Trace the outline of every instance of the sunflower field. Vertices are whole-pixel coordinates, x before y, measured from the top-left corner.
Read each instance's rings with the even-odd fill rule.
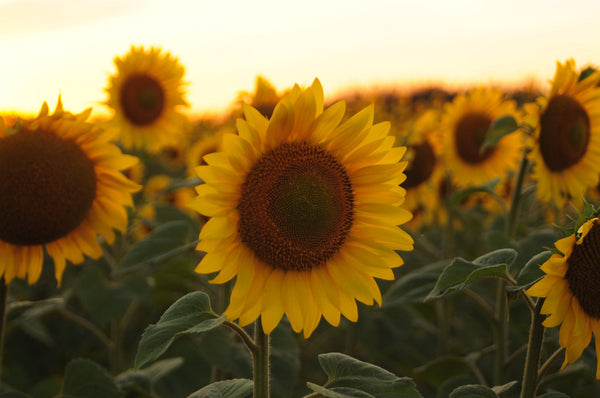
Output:
[[[600,396],[600,189],[600,72],[592,65],[576,66],[574,59],[559,61],[546,86],[514,89],[481,86],[449,91],[435,86],[409,92],[379,89],[348,92],[343,98],[329,97],[319,80],[278,89],[260,75],[253,91],[241,91],[223,115],[191,118],[186,113],[185,67],[177,57],[159,47],[132,46],[128,53],[114,57],[115,70],[106,83],[104,105],[112,111],[109,118],[91,119],[91,109],[72,111],[59,95],[54,111],[44,101],[37,117],[0,116],[0,398],[155,398],[246,397],[551,398]]]

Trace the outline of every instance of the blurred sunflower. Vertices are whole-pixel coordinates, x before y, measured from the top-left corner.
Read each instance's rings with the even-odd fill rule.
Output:
[[[223,135],[227,132],[235,133],[235,129],[224,127],[215,131],[206,131],[200,136],[196,140],[189,149],[186,159],[187,170],[189,175],[195,175],[194,169],[198,166],[205,165],[204,156],[210,153],[221,151]]]
[[[27,277],[30,284],[37,282],[42,270],[44,247],[54,261],[56,280],[60,283],[67,260],[75,264],[83,262],[85,254],[96,259],[103,254],[96,235],[102,235],[110,245],[115,239],[114,229],[121,231],[125,229],[128,221],[125,206],[133,206],[131,194],[141,187],[127,178],[119,171],[130,167],[137,162],[137,158],[122,154],[118,147],[110,143],[111,135],[96,125],[85,122],[92,109],[76,115],[64,111],[60,97],[54,115],[48,115],[48,105],[44,103],[39,114],[35,119],[22,122],[21,127],[8,132],[4,123],[0,121],[0,259],[0,272],[8,284],[14,277],[23,278]]]
[[[561,207],[569,200],[580,202],[587,189],[598,184],[600,169],[600,90],[597,86],[600,80],[600,73],[594,72],[580,80],[573,60],[568,60],[564,65],[558,62],[556,71],[548,97],[539,97],[536,104],[527,104],[524,108],[527,114],[525,121],[535,129],[533,135],[533,146],[530,157],[534,163],[532,178],[537,181],[537,199],[546,202],[553,202]]]
[[[238,99],[240,104],[249,104],[259,111],[265,117],[270,118],[276,105],[281,97],[273,85],[264,77],[259,74],[256,78],[254,92],[250,93],[245,91],[238,93]]]
[[[229,320],[239,319],[240,325],[248,325],[260,316],[264,333],[271,333],[285,313],[295,332],[303,331],[305,337],[310,336],[323,316],[331,325],[338,326],[341,314],[353,322],[359,317],[355,299],[366,304],[381,303],[381,294],[374,278],[394,279],[393,269],[404,262],[395,250],[413,250],[413,238],[397,226],[409,221],[411,214],[401,206],[406,191],[398,185],[406,178],[403,172],[407,162],[400,162],[406,147],[393,147],[394,137],[388,136],[389,123],[373,124],[373,107],[369,106],[340,125],[345,112],[345,102],[339,102],[323,111],[324,96],[320,82],[316,79],[309,88],[303,90],[297,85],[275,108],[272,118],[268,120],[253,107],[244,106],[245,120],[237,120],[239,135],[224,134],[223,151],[204,156],[208,165],[196,167],[197,174],[206,183],[196,188],[198,197],[189,205],[200,213],[211,217],[202,229],[198,249],[207,252],[195,270],[200,273],[220,272],[211,282],[224,283],[237,276],[225,314]]]
[[[109,121],[109,125],[117,127],[120,131],[120,141],[125,149],[145,149],[152,153],[156,153],[162,148],[170,145],[179,146],[187,131],[187,118],[177,110],[179,106],[189,106],[184,98],[182,78],[184,74],[184,67],[179,64],[177,59],[172,57],[170,53],[162,54],[160,49],[152,47],[148,50],[141,47],[132,46],[129,52],[122,58],[116,57],[114,61],[117,68],[116,75],[111,76],[109,86],[106,90],[109,95],[107,105],[114,110],[114,117]]]
[[[188,186],[173,188],[173,178],[165,174],[158,174],[149,177],[145,184],[142,194],[142,203],[137,209],[135,220],[131,227],[131,231],[132,235],[136,241],[146,237],[160,222],[157,218],[157,204],[169,204],[195,217],[198,214],[190,209],[187,205],[195,196],[194,189]]]
[[[590,342],[594,334],[597,357],[600,358],[600,287],[598,283],[600,279],[600,259],[598,255],[600,247],[600,222],[597,217],[587,221],[578,229],[577,233],[557,241],[555,245],[561,254],[554,254],[540,268],[547,274],[525,292],[529,295],[536,297],[546,297],[540,313],[549,315],[543,322],[544,327],[554,327],[561,324],[559,336],[559,344],[566,349],[563,367],[576,361]],[[596,378],[600,380],[600,361],[597,367]]]
[[[413,213],[414,217],[408,224],[411,228],[417,228],[421,225],[433,222],[435,215],[443,204],[440,197],[437,193],[437,188],[444,173],[444,167],[440,162],[442,149],[441,142],[438,132],[440,111],[434,109],[429,109],[421,114],[407,129],[402,129],[396,134],[400,143],[408,147],[404,160],[408,162],[405,172],[407,179],[401,184],[407,191],[404,207]]]
[[[516,105],[514,101],[504,99],[502,91],[495,89],[479,88],[460,94],[450,103],[445,106],[440,128],[444,142],[444,154],[447,167],[451,172],[452,178],[457,187],[462,188],[473,185],[478,185],[497,177],[503,177],[508,172],[516,169],[521,155],[522,147],[522,136],[517,132],[504,136],[495,147],[491,147],[481,151],[480,149],[488,130],[495,119],[505,115],[510,115],[516,118]]]

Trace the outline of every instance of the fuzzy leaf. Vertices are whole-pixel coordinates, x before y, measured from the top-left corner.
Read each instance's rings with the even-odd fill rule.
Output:
[[[401,378],[386,370],[375,365],[361,361],[341,353],[320,354],[318,358],[322,367],[328,376],[328,380],[324,387],[328,391],[341,395],[327,395],[335,398],[340,397],[353,396],[397,398],[419,398],[423,396],[416,390],[414,382],[410,378],[406,377]],[[359,391],[362,395],[357,395]]]
[[[314,392],[319,393],[321,397],[328,398],[377,398],[372,395],[356,389],[350,388],[335,388],[329,389],[318,385],[313,383],[307,382],[307,386]]]
[[[122,273],[137,269],[148,264],[158,263],[168,257],[178,254],[183,251],[190,250],[189,244],[192,236],[192,231],[189,222],[182,220],[168,222],[159,226],[155,229],[145,238],[135,243],[127,253],[119,265],[118,272]]]
[[[145,331],[139,344],[135,364],[136,368],[140,368],[147,363],[155,360],[166,351],[176,337],[184,333],[199,333],[210,330],[220,325],[225,321],[225,317],[215,314],[210,305],[210,301],[208,295],[202,292],[192,292],[182,297],[169,307],[156,324],[148,326]]]
[[[496,194],[495,189],[500,180],[499,178],[495,178],[483,184],[476,186],[469,187],[452,193],[448,201],[448,205],[450,208],[454,208],[460,203],[467,199],[471,195],[477,193],[487,193],[498,200],[499,202],[503,203],[503,200]]]
[[[518,124],[514,117],[510,115],[504,115],[494,120],[491,124],[487,132],[484,140],[480,148],[480,152],[484,151],[488,148],[495,147],[503,137],[515,131],[519,128]]]
[[[532,257],[525,265],[521,270],[517,278],[517,285],[508,287],[506,288],[510,291],[516,291],[528,288],[540,278],[546,274],[539,267],[548,260],[552,256],[552,252],[548,251],[544,251]]]
[[[383,305],[386,307],[408,303],[422,303],[427,295],[433,288],[443,268],[449,264],[450,260],[444,260],[416,269],[398,279],[386,292],[383,298]]]
[[[508,268],[517,256],[517,252],[512,249],[500,249],[484,255],[471,262],[465,260],[461,258],[456,258],[453,262],[446,266],[439,277],[435,286],[424,301],[442,297],[455,292],[460,291],[476,280],[483,277],[495,277],[511,281],[512,279],[509,273]]]
[[[251,396],[253,392],[253,381],[246,379],[232,379],[228,380],[216,382],[206,386],[188,396],[188,398],[243,398]]]
[[[498,395],[491,388],[481,385],[465,385],[457,388],[449,394],[449,398],[498,398]]]
[[[68,364],[66,368],[62,392],[64,396],[76,398],[121,398],[123,395],[117,386],[116,382],[107,372],[104,368],[92,361],[85,359],[75,359]]]

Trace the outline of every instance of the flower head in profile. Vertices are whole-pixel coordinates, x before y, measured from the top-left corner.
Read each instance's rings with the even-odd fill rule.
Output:
[[[505,99],[502,91],[498,89],[479,88],[458,95],[452,102],[446,105],[442,118],[440,130],[443,136],[445,161],[451,173],[453,183],[460,188],[473,185],[479,185],[498,177],[504,177],[508,172],[516,170],[521,155],[522,147],[522,137],[517,132],[503,136],[496,146],[481,149],[487,132],[491,126],[493,121],[502,116],[516,116],[516,105],[514,101]]]
[[[36,282],[41,274],[45,248],[54,261],[56,279],[60,283],[67,260],[75,264],[83,262],[85,255],[98,259],[103,254],[96,236],[102,235],[109,244],[115,239],[114,230],[124,231],[128,221],[125,207],[133,205],[131,194],[141,187],[127,178],[121,172],[137,163],[137,158],[122,154],[119,148],[110,142],[113,138],[108,132],[93,124],[85,122],[92,109],[76,115],[64,111],[59,97],[55,113],[48,115],[48,105],[44,103],[38,116],[9,131],[0,117],[0,259],[0,273],[8,284],[14,277],[27,278],[30,284]]]
[[[560,325],[559,344],[566,349],[563,367],[576,361],[591,341],[594,335],[597,358],[600,358],[600,220],[596,217],[587,221],[573,234],[557,241],[555,245],[559,252],[552,255],[540,268],[547,274],[526,291],[527,295],[546,298],[540,312],[549,316],[542,322],[545,327],[554,327]],[[596,378],[600,380],[600,361],[597,367]]]
[[[225,313],[229,320],[239,319],[240,325],[248,325],[260,316],[264,333],[270,333],[285,314],[296,332],[303,331],[305,337],[310,336],[323,316],[331,325],[338,326],[341,314],[353,322],[358,318],[357,300],[368,305],[381,302],[381,294],[374,278],[394,279],[393,268],[403,264],[396,250],[412,250],[413,239],[398,226],[408,221],[412,215],[401,206],[406,191],[398,185],[404,181],[405,162],[400,162],[406,147],[393,147],[394,137],[388,136],[389,123],[373,124],[373,106],[367,107],[341,124],[345,111],[345,102],[339,102],[324,110],[324,97],[320,82],[316,79],[310,87],[303,89],[296,85],[277,105],[269,121],[253,107],[244,106],[245,120],[237,120],[239,135],[224,134],[223,151],[204,156],[208,165],[196,167],[197,174],[206,183],[197,187],[198,196],[189,206],[210,218],[201,230],[198,249],[206,253],[195,271],[201,273],[218,273],[212,283],[224,283],[237,277]]]
[[[161,49],[152,47],[148,50],[132,46],[129,52],[122,58],[116,57],[114,61],[118,72],[110,78],[110,85],[106,90],[109,96],[107,104],[115,113],[109,124],[120,130],[120,141],[125,149],[146,150],[155,154],[162,148],[170,145],[178,147],[184,139],[187,132],[187,119],[178,108],[188,105],[184,98],[183,85],[184,67],[169,53],[162,53]]]
[[[594,72],[581,79],[575,68],[574,60],[568,60],[565,64],[557,63],[557,68],[548,96],[540,97],[535,104],[528,104],[524,107],[527,113],[526,120],[534,129],[531,158],[534,163],[533,177],[537,182],[537,198],[544,202],[552,202],[562,208],[569,199],[579,204],[587,189],[598,184],[600,172],[600,90],[597,86],[600,79],[600,73]]]

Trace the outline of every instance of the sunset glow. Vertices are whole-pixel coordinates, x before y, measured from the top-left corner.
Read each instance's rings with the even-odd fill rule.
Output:
[[[105,113],[107,77],[114,72],[113,58],[127,52],[131,45],[158,46],[175,55],[186,68],[187,96],[193,114],[222,110],[234,101],[239,91],[252,91],[256,75],[261,74],[282,90],[296,83],[307,85],[317,76],[328,93],[338,93],[345,89],[390,85],[404,87],[425,84],[464,85],[489,84],[514,84],[526,81],[545,83],[552,75],[556,61],[573,57],[580,66],[598,63],[600,3],[580,0],[568,3],[556,1],[455,1],[427,0],[418,2],[400,1],[308,1],[297,3],[263,0],[255,2],[220,1],[62,0],[0,0],[0,49],[2,54],[0,112],[35,114],[44,100],[53,106],[60,93],[66,106],[75,111],[94,106],[94,116]]]

